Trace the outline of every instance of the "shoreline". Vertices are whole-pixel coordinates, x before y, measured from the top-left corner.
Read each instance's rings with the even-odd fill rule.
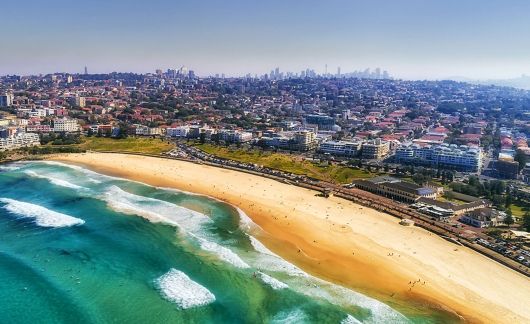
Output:
[[[105,153],[82,153],[53,156],[51,160],[81,165],[98,172],[130,179],[161,187],[166,187],[213,197],[239,208],[271,236],[260,238],[269,249],[315,276],[334,282],[376,298],[392,306],[395,300],[408,300],[433,309],[439,308],[449,310],[471,322],[521,322],[530,320],[530,311],[525,308],[525,301],[530,295],[530,283],[526,277],[512,271],[465,247],[459,247],[417,227],[408,228],[398,225],[398,220],[382,213],[337,197],[323,198],[315,196],[315,192],[254,175],[182,161],[141,156]],[[491,272],[498,275],[498,283],[490,277]],[[409,283],[418,280],[422,284]]]

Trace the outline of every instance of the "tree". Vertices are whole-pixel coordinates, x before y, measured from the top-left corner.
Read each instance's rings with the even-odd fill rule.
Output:
[[[94,133],[92,129],[93,128],[88,128],[87,135],[87,137],[89,137],[93,136],[93,132]]]
[[[513,224],[514,223],[514,219],[513,218],[511,209],[508,209],[506,212],[505,224],[509,226]]]
[[[201,132],[199,137],[200,141],[200,144],[204,144],[206,140],[206,133],[202,132]]]
[[[523,225],[524,229],[528,232],[530,232],[530,213],[528,210],[524,215],[523,221]]]
[[[519,171],[521,171],[525,166],[527,162],[527,157],[521,150],[517,150],[517,152],[514,158],[514,160],[518,162],[519,164]]]
[[[122,139],[127,138],[128,134],[127,133],[127,128],[126,124],[120,124],[118,128],[118,134],[117,138]]]
[[[510,207],[513,201],[512,195],[508,192],[507,193],[505,201],[505,207],[508,208]]]

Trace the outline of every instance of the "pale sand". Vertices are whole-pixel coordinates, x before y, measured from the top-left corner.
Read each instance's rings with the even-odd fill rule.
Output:
[[[87,153],[56,156],[54,160],[83,165],[95,171],[139,181],[156,186],[172,187],[217,198],[239,207],[270,235],[271,239],[260,237],[270,249],[310,273],[366,293],[392,305],[395,300],[412,300],[452,310],[470,322],[501,323],[530,323],[530,279],[469,249],[452,244],[420,228],[399,226],[397,219],[383,213],[334,197],[327,199],[315,196],[316,192],[250,174],[179,161],[131,155]],[[421,281],[412,287],[408,282]]]

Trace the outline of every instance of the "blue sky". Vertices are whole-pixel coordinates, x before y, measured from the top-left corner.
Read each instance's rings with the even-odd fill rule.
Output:
[[[336,71],[337,65],[345,72],[368,67],[380,67],[401,78],[441,78],[455,76],[475,78],[502,78],[530,74],[530,1],[518,0],[366,0],[362,1],[352,0],[267,0],[199,0],[195,1],[163,0],[138,1],[134,0],[87,0],[83,1],[49,0],[27,0],[23,1],[4,1],[1,6],[0,51],[0,75],[60,72],[81,72],[86,64],[91,72],[129,71],[150,72],[157,68],[188,66],[200,75],[223,73],[230,75],[265,73],[278,65],[282,71],[299,71],[308,67],[322,72],[326,63],[329,71]]]

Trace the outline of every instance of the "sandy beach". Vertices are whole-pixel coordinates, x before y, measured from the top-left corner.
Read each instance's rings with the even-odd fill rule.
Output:
[[[312,274],[374,297],[393,306],[395,300],[407,300],[452,311],[461,316],[468,322],[499,323],[530,323],[530,279],[471,250],[448,242],[420,228],[400,226],[396,218],[336,197],[324,198],[316,196],[316,192],[250,174],[186,162],[133,155],[86,153],[54,156],[53,160],[80,165],[101,173],[122,177],[156,186],[171,187],[220,199],[240,208],[269,234],[260,238],[268,248]]]

